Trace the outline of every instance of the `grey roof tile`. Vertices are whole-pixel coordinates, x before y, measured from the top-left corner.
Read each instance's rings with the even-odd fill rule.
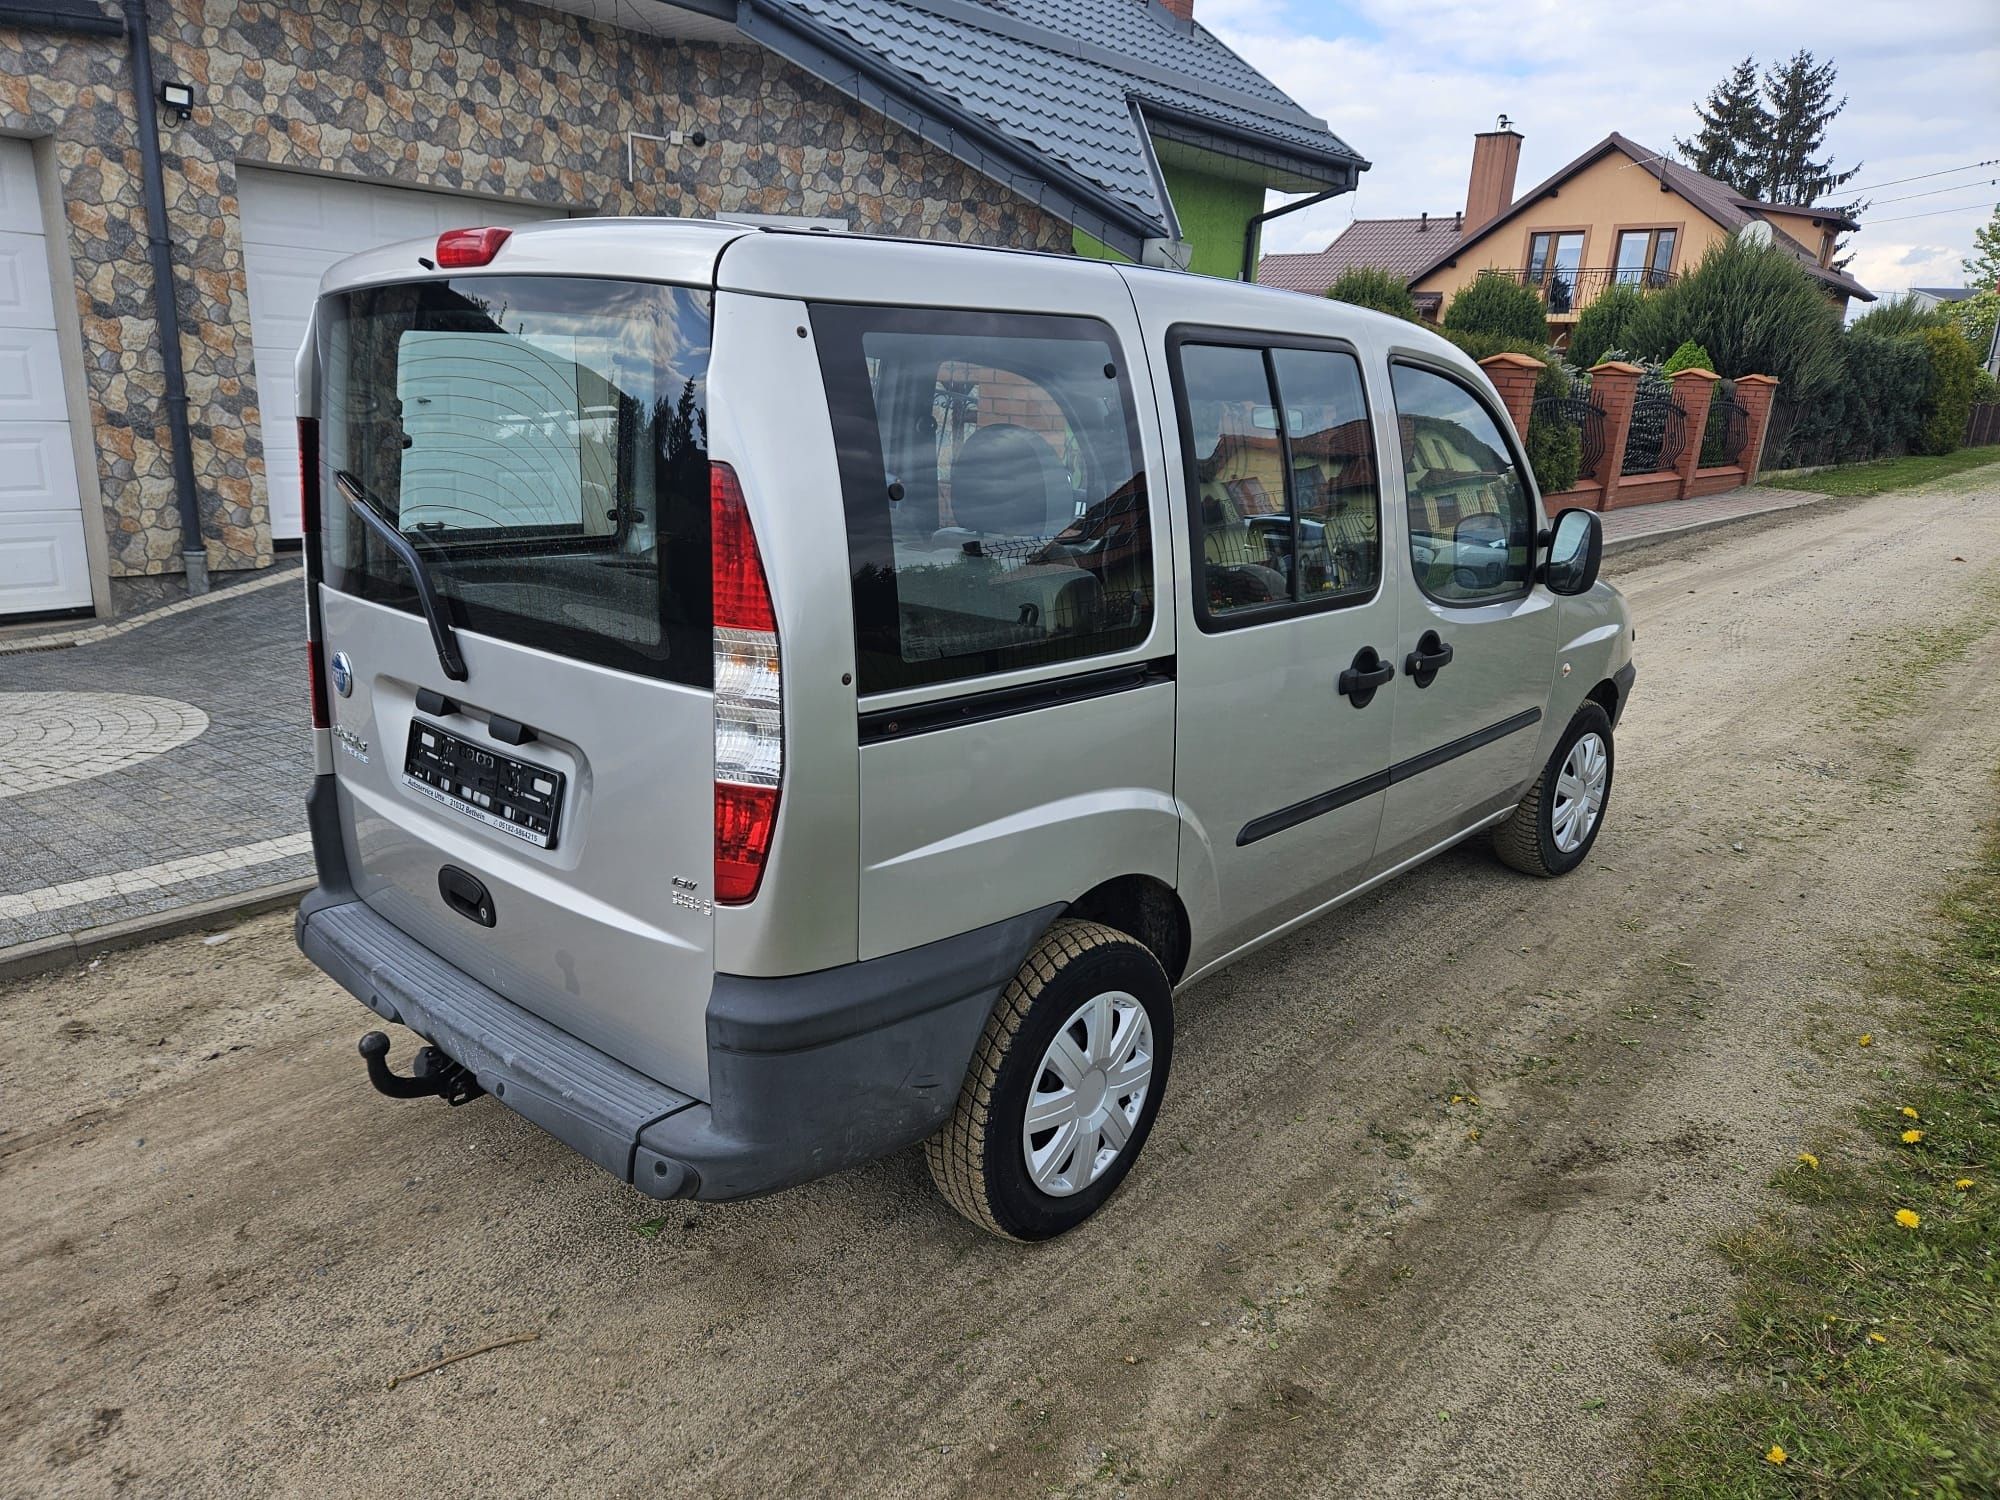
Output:
[[[1145,141],[1131,111],[1133,102],[1254,138],[1289,158],[1323,164],[1330,175],[1360,157],[1201,26],[1183,27],[1138,0],[785,0],[783,5],[873,51],[926,90],[944,96],[1018,142],[1065,164],[1116,200],[1165,225]]]

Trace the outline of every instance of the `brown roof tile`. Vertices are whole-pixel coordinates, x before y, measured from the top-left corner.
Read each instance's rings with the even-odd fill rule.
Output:
[[[1461,237],[1452,219],[1434,218],[1355,219],[1323,252],[1304,254],[1264,256],[1259,262],[1258,283],[1321,295],[1346,271],[1357,267],[1381,268],[1408,279],[1428,263],[1442,258],[1455,248]]]

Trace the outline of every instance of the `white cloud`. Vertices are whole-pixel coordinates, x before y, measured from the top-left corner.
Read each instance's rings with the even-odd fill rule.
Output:
[[[1702,12],[1675,6],[1566,5],[1549,0],[1352,0],[1196,0],[1198,18],[1374,163],[1356,193],[1272,222],[1265,238],[1269,251],[1320,249],[1353,217],[1452,213],[1462,207],[1472,135],[1506,112],[1526,137],[1518,186],[1529,187],[1614,129],[1664,152],[1694,128],[1693,105],[1744,54],[1766,62],[1803,46],[1838,63],[1849,105],[1831,127],[1828,145],[1837,162],[1865,164],[1859,187],[2000,156],[2000,8],[1990,0],[1946,0],[1892,10],[1814,0],[1741,0]],[[1962,281],[1958,266],[2000,192],[1983,184],[1999,167],[1881,188],[1868,220],[1889,220],[1854,237],[1855,274],[1877,292]],[[1967,182],[1965,191],[1887,205],[1881,199]],[[1727,15],[1727,28],[1690,29],[1689,17]],[[1978,205],[1917,220],[1903,215]]]

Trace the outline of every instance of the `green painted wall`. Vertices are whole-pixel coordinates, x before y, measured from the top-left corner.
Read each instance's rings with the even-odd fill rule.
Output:
[[[1161,168],[1184,236],[1192,244],[1191,271],[1235,280],[1241,272],[1244,238],[1249,220],[1264,209],[1265,190],[1259,184],[1226,179],[1187,168],[1168,165]],[[1096,259],[1123,260],[1128,258],[1079,229],[1072,232],[1074,253]]]

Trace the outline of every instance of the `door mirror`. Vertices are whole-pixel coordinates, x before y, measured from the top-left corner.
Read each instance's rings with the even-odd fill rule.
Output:
[[[1543,578],[1551,592],[1560,595],[1577,595],[1588,591],[1598,579],[1603,547],[1601,519],[1595,512],[1574,507],[1558,515],[1552,529]]]

